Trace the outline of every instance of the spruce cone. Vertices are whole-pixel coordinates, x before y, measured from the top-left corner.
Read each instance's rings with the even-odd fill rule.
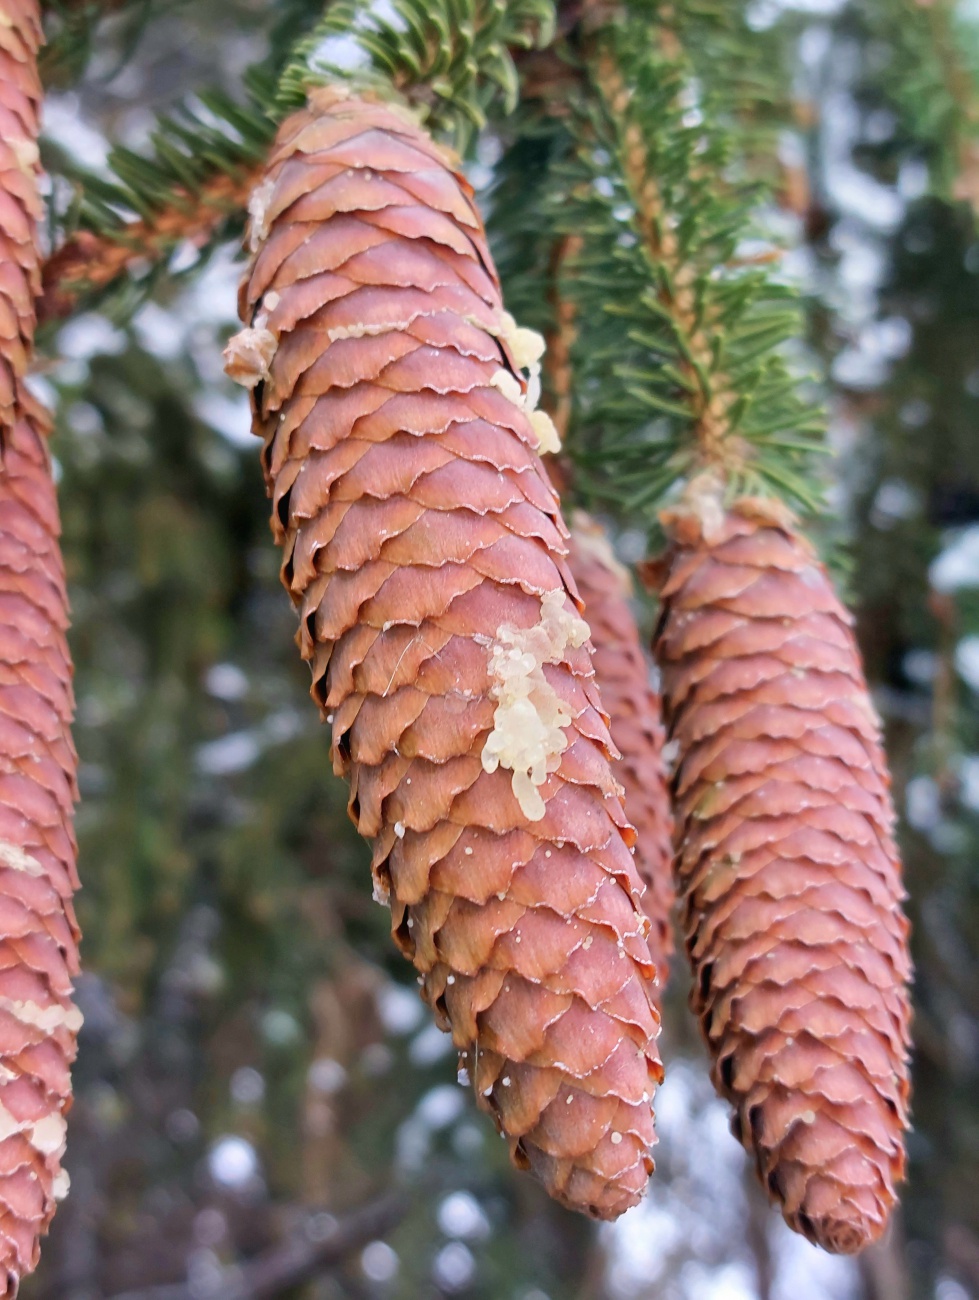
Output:
[[[251,203],[253,261],[240,301],[246,327],[228,347],[229,371],[255,389],[256,431],[262,435],[275,534],[284,548],[283,579],[301,613],[299,644],[314,673],[312,693],[332,724],[334,770],[350,778],[350,815],[373,844],[375,895],[391,904],[393,937],[420,972],[423,995],[454,1038],[481,1105],[492,1113],[518,1165],[531,1167],[557,1199],[600,1217],[613,1217],[639,1200],[651,1169],[651,1092],[662,1074],[654,1043],[658,1027],[630,828],[608,763],[612,746],[594,683],[558,505],[536,450],[552,431],[529,399],[517,366],[536,363],[538,339],[508,319],[470,186],[407,114],[324,89],[282,126],[266,178]]]
[[[678,838],[677,879],[683,925],[695,978],[692,1000],[711,1050],[715,1085],[736,1107],[732,1128],[755,1158],[760,1176],[791,1226],[830,1251],[853,1253],[882,1234],[904,1167],[903,1131],[907,1128],[910,960],[886,763],[849,616],[809,544],[793,528],[787,511],[774,501],[741,499],[728,513],[708,494],[665,517],[674,541],[659,571],[663,609],[656,641],[669,733],[679,746],[675,785]]]
[[[36,221],[39,211],[36,134],[40,92],[35,60],[41,35],[37,4],[11,0],[0,28],[0,1297],[15,1297],[21,1277],[37,1265],[40,1239],[69,1183],[60,1165],[71,1093],[69,1071],[81,1018],[70,1000],[79,939],[71,901],[77,883],[72,823],[76,760],[69,729],[73,707],[70,660],[66,641],[67,607],[57,505],[46,443],[47,415],[26,389],[24,379],[32,354],[35,293],[39,284]]]
[[[36,235],[42,208],[37,186],[39,159],[37,141],[41,91],[37,70],[37,54],[43,37],[37,0],[7,0],[0,26],[0,431],[5,431],[13,424],[17,382],[26,374],[32,351],[35,320],[35,297],[40,287],[39,258]]]
[[[78,885],[72,824],[76,760],[69,729],[73,708],[70,659],[66,642],[67,604],[58,535],[58,511],[44,438],[46,415],[25,392],[20,395],[21,416],[6,432],[0,475],[0,1297],[16,1296],[19,1279],[37,1265],[40,1238],[68,1187],[68,1175],[60,1168],[71,1089],[69,1071],[82,1018],[71,1002],[71,977],[77,973],[77,931],[71,899]]]
[[[581,510],[572,518],[570,564],[590,627],[596,680],[603,702],[611,717],[610,732],[622,758],[615,771],[625,787],[625,809],[638,834],[634,859],[645,886],[643,906],[650,923],[648,946],[657,971],[660,997],[667,981],[669,958],[674,948],[671,915],[674,895],[672,877],[672,814],[663,750],[666,738],[661,719],[661,700],[650,684],[649,667],[629,601],[633,585],[628,570],[617,560],[603,528]]]

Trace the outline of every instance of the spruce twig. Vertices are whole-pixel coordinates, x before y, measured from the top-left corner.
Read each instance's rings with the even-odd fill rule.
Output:
[[[766,190],[749,179],[750,148],[734,127],[724,99],[706,93],[667,6],[657,7],[650,40],[649,5],[642,4],[586,39],[586,64],[598,103],[584,99],[577,115],[574,160],[555,168],[563,183],[552,196],[553,215],[562,230],[584,232],[586,242],[566,283],[590,329],[578,352],[581,427],[572,442],[594,492],[653,518],[675,484],[707,469],[723,479],[732,495],[773,493],[807,509],[815,506],[811,458],[821,441],[820,414],[803,399],[790,355],[802,332],[797,296],[773,271],[771,256],[741,242],[754,228]]]
[[[366,10],[360,0],[334,0],[312,32],[298,44],[280,81],[276,101],[280,114],[302,105],[311,86],[339,80],[361,91],[393,92],[411,103],[430,132],[449,137],[457,150],[463,153],[497,102],[507,114],[515,109],[519,96],[519,82],[513,52],[544,47],[552,41],[558,25],[553,0],[417,0],[393,0],[389,12]]]
[[[230,218],[244,210],[250,193],[261,173],[261,168],[243,169],[238,176],[218,172],[208,180],[196,196],[183,192],[151,219],[137,219],[110,235],[83,229],[64,242],[43,264],[42,294],[38,304],[38,322],[45,323],[68,316],[84,298],[109,288],[137,264],[162,261],[187,242],[200,249],[208,245]]]
[[[679,355],[676,382],[688,397],[690,433],[699,445],[699,454],[705,464],[737,473],[744,453],[731,439],[732,413],[737,398],[729,375],[719,372],[714,364],[719,348],[715,322],[699,308],[693,267],[685,260],[673,215],[668,210],[642,130],[631,114],[632,97],[609,46],[603,45],[595,62],[595,78],[613,122],[621,124],[618,142],[626,186],[634,204],[635,217],[652,274],[657,282],[656,299],[672,329]],[[667,31],[669,53],[676,52],[675,36]]]

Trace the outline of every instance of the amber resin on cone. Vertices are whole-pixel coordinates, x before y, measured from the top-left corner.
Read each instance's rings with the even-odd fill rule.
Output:
[[[674,898],[672,871],[672,818],[668,777],[663,753],[666,737],[661,719],[662,703],[650,680],[650,669],[630,602],[633,586],[629,571],[618,561],[603,527],[583,511],[576,511],[571,519],[570,566],[585,607],[584,614],[591,630],[595,675],[604,706],[610,717],[610,733],[622,757],[614,770],[625,789],[625,810],[637,833],[635,860],[645,887],[642,906],[651,924],[647,942],[657,971],[660,999],[668,979],[668,963],[674,947],[671,915]]]
[[[71,900],[77,883],[73,829],[76,759],[71,739],[72,669],[65,634],[68,620],[56,498],[47,446],[48,416],[24,386],[32,352],[39,273],[36,235],[39,212],[37,130],[41,91],[35,61],[42,34],[37,3],[11,0],[0,28],[0,1297],[15,1297],[21,1278],[37,1264],[40,1239],[69,1183],[61,1165],[71,1093],[69,1070],[82,1017],[71,1002],[71,976],[77,972],[77,930]]]
[[[669,734],[679,747],[674,782],[678,846],[677,887],[694,980],[692,999],[710,1048],[715,1084],[736,1108],[732,1127],[755,1159],[760,1176],[791,1226],[830,1251],[853,1253],[882,1234],[905,1166],[904,1135],[908,1122],[909,954],[888,773],[849,615],[835,594],[827,573],[783,506],[772,500],[742,499],[725,511],[715,490],[694,485],[685,505],[664,515],[672,546],[654,570],[663,607],[656,642]]]
[[[614,751],[597,693],[558,503],[537,452],[554,438],[521,371],[539,361],[537,338],[507,317],[472,190],[448,157],[403,110],[324,89],[284,124],[250,208],[251,265],[240,298],[245,329],[228,345],[229,372],[252,388],[277,538],[284,548],[283,579],[301,614],[299,645],[313,672],[313,694],[332,725],[334,767],[350,780],[350,815],[373,844],[374,894],[391,905],[394,939],[419,970],[422,992],[454,1039],[481,1105],[492,1113],[518,1164],[531,1167],[558,1200],[600,1217],[613,1217],[640,1199],[652,1166],[652,1090],[662,1074],[654,1041],[659,1027],[633,841],[608,759]]]

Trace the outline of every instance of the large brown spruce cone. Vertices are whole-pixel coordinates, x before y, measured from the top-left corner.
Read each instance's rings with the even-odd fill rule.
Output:
[[[256,431],[263,436],[275,534],[284,548],[283,579],[301,612],[300,645],[313,671],[313,694],[332,723],[334,769],[350,778],[350,814],[372,842],[375,896],[390,902],[395,940],[421,973],[422,992],[454,1039],[482,1106],[492,1112],[519,1166],[530,1166],[558,1200],[600,1217],[613,1217],[640,1199],[652,1164],[652,1091],[661,1074],[650,962],[629,824],[608,762],[612,746],[594,682],[556,496],[538,457],[539,441],[553,436],[517,367],[536,365],[539,341],[503,313],[498,283],[470,186],[413,120],[395,108],[323,90],[283,126],[251,208],[252,265],[241,295],[244,329],[228,347],[229,371],[255,389]]]
[[[43,209],[37,187],[39,160],[37,141],[41,91],[37,70],[37,55],[42,39],[38,0],[6,0],[0,20],[0,431],[13,424],[16,387],[27,371],[33,347],[36,295],[41,285],[36,225]]]
[[[13,429],[6,428],[0,474],[0,1297],[15,1296],[20,1278],[36,1266],[40,1239],[69,1183],[61,1164],[71,1089],[69,1071],[82,1018],[71,1002],[72,976],[78,972],[77,931],[71,899],[78,885],[72,825],[76,761],[69,728],[73,709],[71,662],[66,642],[67,604],[58,535],[58,513],[45,439],[46,415],[25,392],[19,399],[20,415]]]
[[[39,284],[36,222],[39,211],[36,135],[40,93],[35,61],[41,33],[37,4],[9,0],[0,23],[0,1297],[15,1297],[21,1278],[37,1264],[40,1239],[69,1183],[61,1167],[79,1014],[71,1002],[71,977],[77,970],[77,932],[71,900],[77,882],[72,824],[76,761],[69,730],[73,707],[70,659],[66,642],[67,607],[57,505],[46,443],[48,417],[24,386],[33,346],[35,292]]]
[[[622,757],[615,770],[624,787],[626,812],[638,835],[634,857],[645,888],[642,905],[651,925],[647,941],[657,972],[660,998],[667,982],[669,958],[674,948],[671,915],[674,897],[672,874],[672,817],[667,773],[663,753],[666,738],[661,719],[661,699],[650,683],[649,666],[630,604],[632,581],[628,570],[617,560],[603,527],[581,510],[572,517],[570,563],[591,632],[595,675],[604,706],[610,715],[610,733]]]
[[[849,616],[809,544],[795,531],[787,511],[774,501],[743,499],[725,513],[716,495],[707,492],[665,517],[673,545],[658,571],[662,613],[656,641],[669,734],[679,747],[674,784],[678,837],[677,880],[682,922],[694,973],[693,1002],[711,1050],[715,1085],[736,1107],[733,1125],[790,1225],[830,1251],[852,1253],[882,1234],[903,1171],[908,1108],[909,978],[908,933],[880,725],[869,698]]]

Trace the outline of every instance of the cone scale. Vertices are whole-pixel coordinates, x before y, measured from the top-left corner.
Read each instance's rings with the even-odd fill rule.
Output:
[[[71,1093],[69,1071],[82,1018],[71,1002],[71,976],[77,972],[77,930],[71,900],[77,883],[73,829],[76,759],[69,731],[73,708],[71,663],[65,636],[68,619],[57,505],[47,445],[48,416],[24,386],[33,346],[35,295],[39,286],[37,220],[39,215],[37,129],[41,91],[35,64],[41,33],[37,4],[12,0],[0,29],[0,1297],[16,1296],[21,1278],[37,1265],[39,1241],[69,1183],[61,1165]]]
[[[661,700],[650,683],[650,670],[630,603],[633,582],[627,569],[617,560],[607,535],[598,523],[580,510],[572,517],[570,563],[591,631],[596,681],[611,719],[609,731],[622,757],[614,770],[624,787],[626,811],[637,832],[635,861],[645,887],[642,906],[650,922],[648,941],[651,957],[657,969],[659,997],[667,984],[669,959],[673,951],[672,818],[668,780],[663,753],[666,738],[661,719]]]
[[[597,692],[557,498],[537,453],[554,431],[536,409],[522,369],[536,364],[533,338],[507,318],[471,189],[444,152],[400,110],[324,89],[283,126],[250,210],[252,261],[240,296],[244,330],[228,345],[228,371],[252,389],[285,584],[300,612],[300,647],[314,674],[312,692],[332,727],[333,767],[350,781],[349,814],[372,844],[375,897],[391,904],[393,938],[417,968],[423,995],[453,1038],[480,1105],[492,1114],[518,1165],[531,1168],[559,1201],[598,1217],[612,1218],[640,1199],[652,1166],[652,1092],[662,1073],[655,1047],[658,1019],[633,840],[609,761],[614,749]]]
[[[771,500],[741,500],[728,510],[708,491],[665,516],[672,546],[653,571],[663,607],[656,640],[669,736],[679,747],[674,782],[678,850],[676,868],[681,920],[695,980],[691,997],[710,1051],[715,1085],[734,1107],[733,1126],[790,1226],[830,1251],[852,1254],[882,1234],[904,1171],[908,1108],[909,978],[908,932],[880,725],[868,694],[851,624],[825,570],[782,506]]]
[[[38,188],[38,122],[42,92],[37,70],[37,55],[42,41],[39,8],[35,0],[7,0],[0,21],[0,428],[7,430],[14,424],[18,382],[26,375],[32,353],[35,322],[35,299],[41,283],[36,227],[43,210]]]

